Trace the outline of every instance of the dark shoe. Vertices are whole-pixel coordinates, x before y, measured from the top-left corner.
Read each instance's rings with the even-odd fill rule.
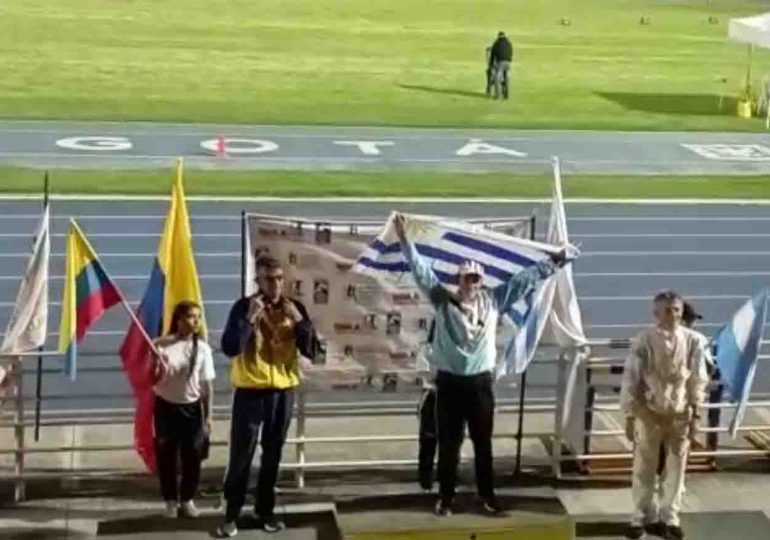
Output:
[[[649,534],[663,538],[665,537],[666,525],[662,522],[658,522],[645,525],[645,531]]]
[[[683,530],[681,526],[677,526],[665,525],[665,533],[663,537],[668,540],[681,540],[684,538],[684,534]]]
[[[285,523],[278,519],[277,519],[275,515],[269,515],[271,516],[261,517],[260,522],[261,528],[268,533],[275,533],[280,531],[286,528]]]
[[[499,503],[499,502],[494,496],[482,498],[481,502],[482,502],[481,508],[483,513],[489,516],[496,517],[503,516],[505,512]]]
[[[638,540],[646,537],[646,533],[644,527],[637,525],[630,525],[625,532],[625,537],[629,539]]]
[[[437,503],[434,509],[435,514],[440,517],[448,517],[452,515],[452,499],[445,499],[441,498]]]
[[[428,493],[432,491],[432,483],[428,482],[420,482],[420,487],[423,492]]]

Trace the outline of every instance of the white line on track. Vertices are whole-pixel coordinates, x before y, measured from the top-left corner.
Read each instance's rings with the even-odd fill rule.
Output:
[[[751,271],[744,272],[740,271],[732,272],[702,272],[694,271],[692,272],[632,272],[578,273],[572,274],[577,277],[585,278],[628,277],[707,277],[730,278],[741,279],[747,277],[755,277],[770,276],[770,271],[759,271],[755,272]],[[240,274],[199,274],[199,278],[203,280],[233,280],[241,278]],[[149,275],[116,275],[112,277],[116,280],[147,280]],[[17,281],[21,279],[21,275],[0,275],[0,281]],[[54,280],[60,280],[64,279],[64,275],[53,275],[48,278]]]
[[[579,299],[584,302],[627,301],[649,302],[652,295],[642,295],[640,296],[584,296]],[[747,295],[687,295],[688,300],[747,300]],[[205,305],[232,305],[233,299],[228,300],[206,300]],[[11,307],[15,306],[15,301],[1,301],[0,307]],[[49,302],[49,306],[60,306],[61,302],[57,301]],[[136,300],[127,302],[131,305],[138,305],[140,301]]]
[[[742,233],[714,234],[702,233],[692,234],[672,232],[668,233],[608,234],[571,234],[571,238],[770,238],[770,233]],[[116,238],[159,238],[161,233],[89,233],[89,238],[101,237]],[[224,237],[240,237],[240,233],[194,233],[193,238]],[[29,238],[32,234],[26,233],[0,233],[0,238]],[[51,237],[66,237],[66,233],[54,233]],[[545,234],[538,234],[538,239],[545,239]],[[357,218],[350,218],[352,222]]]
[[[765,257],[770,255],[768,252],[747,251],[689,251],[672,250],[668,251],[597,251],[583,252],[581,257],[594,257],[598,256],[605,257],[618,257],[663,256],[728,256],[760,256]]]
[[[186,200],[197,202],[304,203],[338,204],[347,202],[366,203],[425,203],[448,204],[465,203],[488,204],[547,204],[551,202],[550,198],[535,197],[531,198],[499,197],[393,197],[289,197],[188,195]],[[694,198],[638,199],[620,198],[613,199],[599,198],[567,198],[564,203],[571,204],[659,206],[684,205],[720,205],[765,206],[770,205],[770,199],[704,199]],[[90,202],[96,201],[111,202],[142,201],[168,201],[169,197],[164,195],[104,194],[51,194],[51,200]],[[721,221],[738,221],[748,219],[744,217],[639,217],[620,216],[596,218],[570,218],[570,221],[644,221],[653,220],[694,221],[710,220]],[[0,197],[0,201],[41,201],[41,195],[33,193],[2,193]],[[757,220],[770,221],[770,217],[748,217],[749,220]]]

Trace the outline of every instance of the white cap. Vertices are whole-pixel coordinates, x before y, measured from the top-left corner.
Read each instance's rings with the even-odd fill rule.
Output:
[[[470,275],[477,275],[483,278],[484,274],[484,269],[482,265],[475,261],[467,260],[461,264],[459,270],[459,276]]]

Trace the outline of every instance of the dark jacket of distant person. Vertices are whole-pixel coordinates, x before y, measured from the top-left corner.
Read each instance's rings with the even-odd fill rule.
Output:
[[[491,66],[500,61],[512,61],[513,53],[513,48],[511,43],[505,35],[501,32],[493,44],[489,60],[489,65]]]

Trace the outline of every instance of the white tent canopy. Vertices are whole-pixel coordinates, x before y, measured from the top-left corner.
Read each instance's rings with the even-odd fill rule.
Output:
[[[731,19],[729,22],[728,35],[731,40],[758,46],[759,47],[770,48],[770,13],[761,14],[749,17]]]

